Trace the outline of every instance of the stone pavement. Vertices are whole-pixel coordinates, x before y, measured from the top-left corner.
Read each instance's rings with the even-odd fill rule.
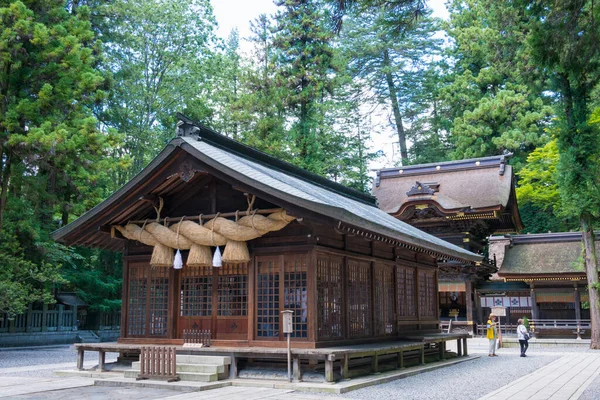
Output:
[[[555,400],[578,399],[585,390],[600,374],[600,354],[588,353],[566,355],[528,375],[478,399],[481,400]]]
[[[42,393],[50,391],[78,388],[89,386],[93,386],[94,382],[93,380],[84,378],[68,378],[64,379],[46,378],[32,378],[11,377],[0,379],[0,398],[14,398],[21,395],[25,395],[35,393]]]

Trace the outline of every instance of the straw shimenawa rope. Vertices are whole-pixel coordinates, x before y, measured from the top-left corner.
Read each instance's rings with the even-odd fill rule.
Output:
[[[210,246],[225,246],[222,258],[224,262],[233,263],[241,263],[250,261],[249,251],[245,242],[262,236],[269,232],[281,230],[296,218],[289,215],[282,209],[267,216],[257,214],[257,209],[250,215],[238,218],[239,211],[235,213],[235,222],[221,217],[219,212],[210,220],[202,225],[203,215],[198,216],[199,223],[182,219],[170,227],[164,226],[156,222],[147,223],[147,219],[141,228],[134,224],[129,224],[124,227],[118,226],[113,227],[121,232],[125,238],[139,241],[154,248],[151,264],[157,266],[173,266],[173,249],[190,250],[187,266],[207,266],[212,264]],[[155,208],[157,215],[156,221],[160,221],[160,216],[164,203],[163,199],[159,197],[159,206]],[[255,199],[254,195],[248,202],[248,208],[247,213],[251,212]]]

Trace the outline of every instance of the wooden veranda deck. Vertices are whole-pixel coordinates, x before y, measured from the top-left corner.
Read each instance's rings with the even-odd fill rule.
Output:
[[[325,381],[334,382],[334,366],[337,361],[341,380],[350,377],[348,372],[351,359],[370,358],[370,370],[373,374],[379,371],[380,358],[396,355],[396,368],[405,368],[405,355],[418,353],[419,364],[425,364],[425,352],[435,348],[440,360],[444,359],[445,355],[446,341],[457,340],[458,356],[468,356],[467,343],[468,334],[459,334],[430,333],[428,334],[416,334],[407,336],[401,340],[343,346],[328,347],[313,349],[292,348],[293,372],[293,380],[300,380],[302,376],[301,365],[303,360],[311,362],[323,362],[325,369]],[[266,360],[283,360],[287,358],[287,349],[283,348],[263,347],[228,347],[224,346],[210,347],[176,346],[177,354],[208,355],[231,356],[230,378],[236,378],[238,374],[238,360],[243,359]],[[109,352],[128,353],[139,353],[143,344],[95,343],[74,344],[78,352],[77,369],[83,369],[84,353],[91,351],[99,353],[99,369],[105,371],[105,353]]]

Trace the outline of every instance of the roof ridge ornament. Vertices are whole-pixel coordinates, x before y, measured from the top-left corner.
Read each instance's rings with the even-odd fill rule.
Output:
[[[408,192],[406,192],[407,196],[426,195],[434,195],[435,192],[439,191],[439,184],[435,183],[422,183],[417,180],[415,184]]]

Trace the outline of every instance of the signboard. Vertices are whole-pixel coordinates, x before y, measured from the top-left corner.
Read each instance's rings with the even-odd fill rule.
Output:
[[[286,310],[281,312],[283,316],[282,326],[284,335],[285,334],[289,334],[293,333],[293,324],[292,317],[293,311],[289,310]]]
[[[504,307],[492,307],[491,310],[492,313],[499,317],[505,317],[506,315],[506,308]]]

